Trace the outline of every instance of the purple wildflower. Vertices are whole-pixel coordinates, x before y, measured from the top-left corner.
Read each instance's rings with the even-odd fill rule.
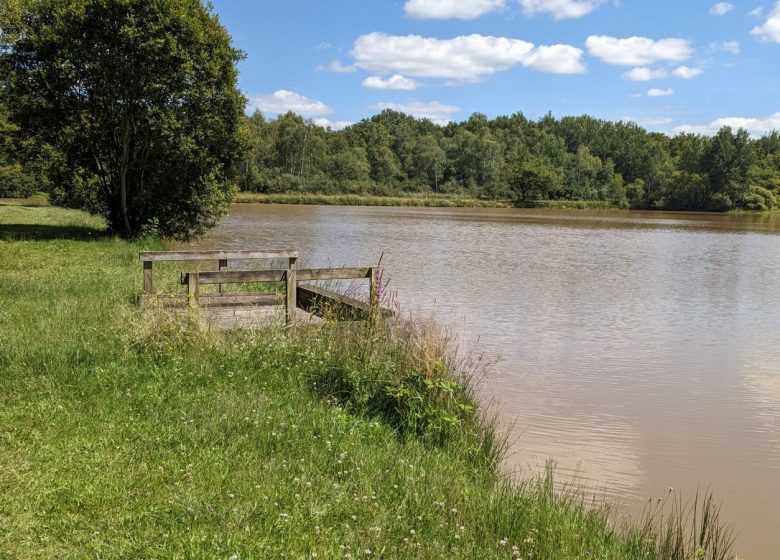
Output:
[[[382,281],[383,268],[377,268],[375,271],[375,278],[374,276],[375,283],[376,298],[380,301],[383,295],[384,287]]]

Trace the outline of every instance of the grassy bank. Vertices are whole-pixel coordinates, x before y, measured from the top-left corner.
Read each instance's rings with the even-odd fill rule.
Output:
[[[606,201],[565,200],[544,200],[521,202],[506,200],[496,200],[480,199],[450,195],[432,195],[382,196],[349,194],[339,195],[326,195],[302,193],[298,194],[292,193],[266,194],[241,192],[236,197],[235,202],[242,203],[260,203],[326,205],[373,206],[437,207],[481,207],[504,208],[518,207],[527,208],[582,209],[616,209],[615,205]]]
[[[521,202],[517,202],[514,206],[525,208],[569,209],[581,210],[586,209],[595,209],[604,210],[606,209],[625,210],[608,201],[590,200],[561,200],[541,200]]]
[[[137,251],[161,246],[154,240],[128,242],[105,236],[99,220],[75,211],[0,205],[0,489],[0,558],[366,558],[717,559],[729,557],[715,516],[682,524],[680,511],[628,526],[616,523],[605,507],[588,503],[575,491],[554,493],[551,477],[510,484],[495,470],[499,443],[474,402],[469,365],[453,362],[444,339],[430,325],[407,323],[384,327],[331,325],[226,333],[207,332],[195,319],[173,320],[156,309],[135,304],[142,280]]]
[[[317,205],[381,206],[428,207],[512,207],[511,201],[484,200],[466,197],[437,195],[384,196],[362,195],[351,194],[335,195],[310,194],[306,193],[297,194],[291,193],[270,194],[243,193],[237,195],[235,202],[244,203],[300,204]]]
[[[49,201],[48,194],[43,192],[38,192],[26,198],[0,198],[0,206],[22,206],[35,207],[48,206],[50,205]]]

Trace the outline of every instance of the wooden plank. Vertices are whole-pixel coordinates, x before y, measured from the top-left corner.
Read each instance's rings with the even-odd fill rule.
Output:
[[[369,303],[312,285],[299,285],[297,289],[297,298],[299,307],[313,314],[339,320],[368,320],[371,316],[371,307]],[[387,317],[393,316],[393,312],[387,309],[379,308],[380,316]]]
[[[371,267],[353,267],[349,268],[319,268],[299,269],[297,272],[298,281],[321,280],[337,280],[360,279],[369,278]]]
[[[278,282],[285,281],[286,270],[282,269],[275,270],[249,271],[204,271],[198,273],[201,284],[258,282]],[[297,281],[365,279],[371,276],[371,267],[361,267],[357,268],[343,268],[297,269]],[[186,277],[182,275],[182,284],[186,284]]]
[[[144,294],[151,294],[153,290],[152,268],[153,264],[151,261],[143,261],[143,278]]]
[[[199,280],[200,284],[217,284],[236,283],[259,282],[282,282],[286,280],[286,270],[264,270],[262,271],[206,271],[198,272]],[[187,284],[187,277],[189,273],[182,273],[181,280],[181,284]]]
[[[198,304],[202,307],[228,307],[251,306],[270,306],[279,304],[279,295],[272,293],[234,293],[222,295],[201,293],[198,297]],[[189,302],[186,294],[171,294],[167,295],[161,295],[154,298],[157,302],[165,306],[186,306]]]
[[[295,316],[297,305],[297,257],[290,257],[288,269],[286,272],[286,305],[285,320],[288,325],[292,324]]]
[[[219,259],[218,265],[219,271],[223,271],[227,270],[228,264],[228,259]],[[219,283],[219,292],[224,293],[228,291],[228,287],[226,283]]]
[[[203,251],[147,251],[139,252],[139,260],[144,262],[149,261],[184,261],[207,260],[230,260],[253,259],[282,259],[297,258],[298,254],[296,250],[275,250],[255,250],[235,251],[225,250]]]

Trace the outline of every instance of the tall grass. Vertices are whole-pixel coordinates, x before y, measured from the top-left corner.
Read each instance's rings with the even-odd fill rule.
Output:
[[[507,201],[487,200],[451,195],[429,195],[387,196],[349,194],[335,195],[300,193],[263,194],[250,193],[239,193],[234,202],[243,203],[262,203],[287,204],[370,206],[438,207],[511,207],[511,203]]]
[[[42,208],[23,211],[0,207],[0,377],[0,558],[450,558],[627,559],[729,558],[728,533],[723,533],[711,498],[695,509],[654,516],[627,526],[618,523],[607,507],[576,488],[561,489],[552,476],[510,482],[498,468],[502,442],[476,402],[472,365],[453,358],[450,344],[433,325],[410,322],[390,324],[321,324],[213,333],[194,315],[177,316],[135,303],[142,281],[137,251],[159,246],[155,240],[128,242],[104,236],[102,227],[78,213]],[[24,227],[41,225],[33,236]]]
[[[294,193],[262,194],[241,192],[236,196],[235,203],[259,203],[325,205],[429,207],[483,207],[506,208],[517,207],[559,209],[617,209],[615,205],[608,201],[586,200],[539,200],[520,202],[509,200],[483,199],[454,195],[424,194],[412,194],[404,196],[387,196],[351,194],[332,195],[328,194]]]

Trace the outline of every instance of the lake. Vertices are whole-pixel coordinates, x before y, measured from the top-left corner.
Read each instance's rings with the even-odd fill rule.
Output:
[[[620,501],[627,511],[637,513],[648,500],[667,495],[670,486],[689,496],[710,487],[723,502],[723,517],[735,524],[739,534],[737,549],[745,558],[775,558],[780,546],[780,354],[780,216],[639,212],[502,209],[434,209],[240,204],[199,247],[298,248],[300,266],[368,265],[383,255],[384,276],[404,312],[425,318],[434,312],[440,322],[459,334],[463,349],[476,348],[495,363],[483,389],[487,398],[496,400],[504,424],[511,430],[512,449],[507,467],[521,472],[535,471],[552,457],[561,475],[576,475],[583,484]]]

